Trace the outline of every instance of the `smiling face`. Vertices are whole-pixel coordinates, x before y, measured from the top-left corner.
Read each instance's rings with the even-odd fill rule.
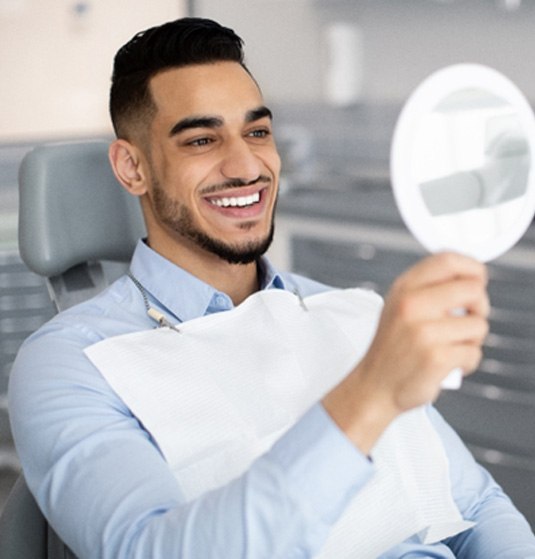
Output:
[[[256,260],[267,248],[271,240],[280,164],[272,133],[271,112],[264,106],[261,94],[255,82],[240,64],[231,61],[169,69],[158,74],[150,81],[151,92],[156,108],[147,143],[149,152],[146,158],[146,183],[142,200],[151,247],[166,256],[179,252],[182,256],[209,259],[215,256],[231,263],[247,263]]]

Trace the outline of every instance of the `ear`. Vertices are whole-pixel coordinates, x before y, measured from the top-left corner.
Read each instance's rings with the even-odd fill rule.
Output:
[[[141,196],[147,192],[147,183],[145,169],[143,163],[144,159],[140,151],[136,146],[125,140],[119,139],[112,142],[109,148],[109,159],[115,175],[118,180],[125,189],[131,194],[135,196]]]

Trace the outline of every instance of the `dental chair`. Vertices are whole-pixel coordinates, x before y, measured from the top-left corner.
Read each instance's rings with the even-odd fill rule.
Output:
[[[44,277],[51,297],[58,311],[69,307],[96,294],[125,271],[138,239],[145,235],[145,229],[138,201],[124,190],[115,179],[107,157],[108,142],[95,140],[79,142],[50,144],[39,146],[25,156],[21,164],[19,176],[19,248],[22,259],[30,270]],[[21,474],[10,494],[0,519],[0,559],[67,559],[75,557],[47,523],[40,511]]]

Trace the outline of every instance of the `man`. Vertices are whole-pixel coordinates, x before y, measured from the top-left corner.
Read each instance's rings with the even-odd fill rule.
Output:
[[[78,557],[121,558],[318,557],[337,522],[373,481],[375,450],[389,428],[408,412],[431,403],[439,394],[441,382],[455,366],[467,374],[476,368],[487,329],[486,273],[483,265],[459,255],[444,254],[428,258],[398,278],[387,298],[373,339],[356,365],[323,396],[313,403],[236,477],[190,498],[181,477],[173,475],[161,438],[130,407],[83,352],[94,344],[154,328],[154,320],[184,328],[215,317],[233,317],[258,294],[297,291],[307,305],[309,295],[329,293],[326,287],[296,276],[276,272],[262,255],[271,242],[280,166],[272,131],[271,115],[254,80],[244,65],[240,39],[230,30],[208,20],[184,19],[139,33],[116,54],[110,105],[117,138],[110,146],[110,160],[119,181],[133,196],[139,196],[149,236],[136,247],[129,274],[98,297],[61,314],[28,339],[18,356],[11,376],[10,403],[14,434],[28,484],[50,523]],[[382,553],[382,557],[535,557],[535,541],[527,523],[487,473],[476,465],[466,448],[430,406],[424,408],[447,464],[447,490],[462,517],[477,524],[429,544],[419,532]],[[253,337],[246,328],[224,331],[221,347],[232,339],[246,346]],[[372,538],[365,527],[353,525],[354,537]],[[191,372],[178,355],[177,376]],[[157,389],[147,376],[146,394]],[[178,392],[175,407],[187,405]],[[451,311],[459,307],[468,311],[461,317]],[[329,348],[317,347],[318,360]],[[392,503],[378,503],[386,512]],[[192,465],[203,468],[201,458]]]

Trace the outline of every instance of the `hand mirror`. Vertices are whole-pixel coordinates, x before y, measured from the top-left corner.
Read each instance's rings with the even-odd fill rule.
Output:
[[[396,203],[407,226],[421,244],[431,252],[449,250],[463,253],[485,262],[501,255],[517,242],[532,222],[535,211],[535,118],[528,102],[516,86],[504,76],[491,68],[474,64],[460,64],[441,69],[427,78],[411,95],[401,111],[394,133],[391,152],[391,178]],[[458,370],[455,377],[450,375],[443,386],[450,388],[460,386],[461,376]]]

